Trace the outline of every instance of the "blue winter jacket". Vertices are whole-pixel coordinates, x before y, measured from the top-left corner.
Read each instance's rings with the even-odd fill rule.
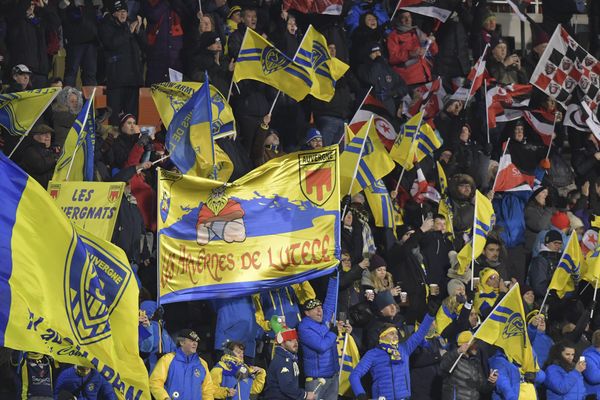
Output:
[[[354,369],[350,375],[350,383],[355,396],[359,396],[365,392],[361,382],[361,378],[370,371],[373,380],[372,389],[372,397],[376,399],[382,397],[388,400],[397,400],[407,398],[411,396],[410,386],[409,359],[411,354],[423,340],[429,329],[434,318],[429,315],[426,315],[417,331],[404,342],[398,345],[401,358],[400,363],[392,364],[390,356],[386,351],[378,347],[372,349],[367,352]]]
[[[150,388],[154,397],[158,399],[164,398],[166,392],[171,399],[186,400],[200,400],[207,397],[205,383],[210,382],[210,393],[212,396],[212,380],[205,362],[196,354],[186,355],[179,347],[176,352],[167,354],[158,361],[150,377]]]
[[[251,295],[243,297],[213,300],[212,304],[217,314],[214,348],[217,350],[222,350],[224,344],[228,341],[239,341],[245,344],[245,356],[254,358],[256,349],[256,339],[258,328],[255,318],[255,309]]]
[[[600,351],[593,347],[589,347],[584,351],[582,355],[585,356],[587,366],[585,371],[583,373],[584,378],[584,382],[586,389],[586,393],[589,395],[597,395],[598,398],[600,398]]]
[[[504,352],[498,351],[488,361],[490,369],[498,369],[498,378],[492,393],[492,400],[519,400],[520,382],[520,375],[519,368],[508,360]]]
[[[544,332],[539,332],[536,328],[529,324],[528,327],[528,332],[529,338],[533,348],[534,354],[539,365],[544,365],[548,357],[550,349],[554,344],[553,340]]]
[[[379,26],[383,25],[389,21],[389,17],[382,4],[380,3],[372,3],[366,2],[359,0],[352,6],[345,20],[346,25],[350,34],[359,26],[361,16],[366,13],[369,12],[375,15],[377,19]]]
[[[323,318],[321,324],[308,317],[304,317],[298,326],[298,334],[303,354],[304,372],[306,377],[319,378],[331,378],[339,371],[339,365],[337,347],[337,335],[329,330],[329,324],[335,311],[335,307],[337,299],[337,279],[331,278],[329,282],[325,301],[323,305]]]
[[[54,389],[54,395],[56,399],[62,390],[65,390],[77,396],[77,400],[94,400],[98,399],[105,400],[116,400],[117,398],[111,385],[102,377],[98,371],[92,369],[89,374],[91,374],[91,379],[87,381],[90,375],[83,376],[83,377],[77,374],[74,366],[63,371],[59,376]],[[86,381],[85,385],[81,390],[81,392],[75,393]]]
[[[301,317],[298,298],[292,286],[287,286],[259,294],[265,321],[269,321],[273,315],[282,315],[282,308],[286,325],[290,328],[295,329],[301,320]],[[266,334],[270,339],[274,339],[274,332],[271,330],[266,332]]]
[[[162,321],[150,321],[150,327],[140,326],[140,329],[144,329],[148,334],[146,338],[142,339],[142,337],[139,338],[139,352],[148,354],[143,358],[148,371],[152,371],[158,358],[158,354],[164,354],[176,351],[177,347],[176,345],[166,330]],[[146,311],[146,314],[150,319],[156,310],[156,301],[143,301],[140,307],[142,310]]]
[[[546,370],[546,376],[545,385],[547,388],[547,400],[584,400],[586,391],[585,389],[583,375],[575,369],[570,372],[566,372],[560,365],[550,365]]]

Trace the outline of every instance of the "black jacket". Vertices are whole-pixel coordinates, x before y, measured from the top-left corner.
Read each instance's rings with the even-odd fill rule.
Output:
[[[431,231],[424,234],[420,243],[421,253],[423,256],[427,271],[427,282],[438,284],[443,293],[446,291],[445,286],[447,279],[446,273],[450,266],[448,255],[449,251],[453,250],[453,246],[447,235],[438,231]]]
[[[99,27],[99,37],[104,50],[106,65],[107,88],[136,87],[142,86],[143,82],[143,76],[142,49],[145,45],[145,34],[142,28],[138,33],[131,33],[127,23],[121,24],[111,15],[107,14],[102,21]]]
[[[468,45],[468,34],[473,18],[470,11],[460,5],[457,9],[458,18],[449,18],[440,28],[436,35],[439,50],[435,58],[434,66],[434,70],[436,74],[448,79],[467,75],[471,67],[469,46]]]
[[[58,159],[58,154],[51,148],[47,148],[42,144],[32,140],[30,145],[24,150],[20,164],[24,171],[28,173],[32,177],[46,189],[53,175],[55,166]]]
[[[97,16],[99,12],[97,7],[94,5],[92,0],[83,0],[83,6],[75,6],[76,1],[72,0],[66,8],[62,9],[59,8],[59,15],[61,19],[65,44],[80,44],[93,42],[97,42],[98,32],[98,25]]]

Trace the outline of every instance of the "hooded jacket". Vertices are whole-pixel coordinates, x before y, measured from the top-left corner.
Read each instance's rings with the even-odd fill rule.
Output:
[[[300,344],[303,352],[304,372],[306,377],[321,378],[331,378],[338,372],[339,366],[337,347],[337,336],[334,332],[330,331],[329,324],[335,311],[337,296],[337,279],[330,278],[328,285],[326,297],[323,306],[323,315],[322,322],[318,323],[309,317],[304,317],[298,326],[298,332]]]
[[[150,377],[149,384],[151,392],[154,398],[162,400],[168,398],[182,400],[213,400],[214,390],[211,376],[208,372],[208,366],[206,362],[200,358],[197,354],[187,355],[179,348],[176,352],[167,354],[158,361]]]
[[[251,395],[255,396],[262,392],[265,383],[266,373],[264,369],[259,368],[256,374],[248,374],[239,375],[240,368],[243,367],[250,369],[250,367],[246,366],[234,357],[225,354],[218,363],[213,368],[210,372],[215,390],[214,399],[226,399],[249,400]],[[227,396],[227,388],[237,389],[238,393],[233,397]]]
[[[373,382],[371,390],[372,397],[377,398],[383,397],[387,400],[399,400],[407,398],[411,396],[410,385],[409,362],[410,356],[417,347],[424,339],[433,321],[433,317],[426,315],[417,331],[404,342],[398,345],[398,350],[400,354],[400,359],[398,363],[393,363],[388,353],[384,350],[378,347],[371,349],[366,353],[352,372],[349,379],[353,391],[356,396],[366,393],[361,383],[361,378],[368,373],[372,375]]]
[[[502,351],[497,351],[489,360],[489,365],[491,369],[498,369],[498,379],[494,387],[492,394],[492,400],[518,400],[519,398],[520,383],[521,377],[518,367],[509,361],[506,356]]]
[[[480,280],[477,292],[475,296],[474,303],[475,310],[483,317],[487,316],[498,299],[499,295],[499,290],[487,284],[488,279],[495,274],[499,275],[497,271],[491,268],[485,268],[479,273]]]

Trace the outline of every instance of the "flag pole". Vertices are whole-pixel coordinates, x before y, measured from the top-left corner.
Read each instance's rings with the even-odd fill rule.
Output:
[[[476,191],[475,198],[474,212],[473,223],[472,234],[471,245],[472,249],[471,258],[471,280],[470,284],[471,290],[472,292],[474,289],[474,263],[475,261],[474,256],[475,250],[474,248],[475,242],[477,211],[478,202],[477,199],[477,193]]]
[[[490,136],[489,117],[488,103],[487,92],[487,82],[484,78],[484,84],[485,104],[486,124],[487,140],[488,145],[490,142]]]
[[[595,285],[594,287],[593,302],[597,301],[596,300],[597,292],[598,281],[598,277],[596,277]],[[594,313],[594,309],[593,307],[590,314],[590,318],[593,318]]]
[[[342,376],[341,375],[343,369],[344,361],[344,357],[346,353],[347,348],[348,336],[348,332],[345,332],[343,345],[342,350],[340,367],[339,371],[338,376]]]
[[[157,309],[160,308],[160,293],[161,273],[160,242],[160,230],[161,232],[160,226],[157,226],[156,232],[157,238],[157,246],[156,251],[157,267],[156,276],[157,280],[156,287],[156,301]],[[160,208],[161,194],[157,192],[156,201],[157,212],[159,223],[161,219],[160,214]],[[157,184],[156,189],[160,188],[160,178],[161,174],[160,172],[161,168],[159,166],[157,169]]]
[[[547,300],[550,290],[551,289],[547,289],[546,293],[544,297],[543,301],[540,306],[540,314],[543,315],[543,308]]]
[[[238,54],[235,60],[234,70],[233,72],[231,81],[227,97],[227,101],[228,103],[232,92],[233,85],[235,84],[235,85],[238,90],[238,92],[240,92],[236,82],[235,81],[235,69],[237,66],[237,61],[239,58],[241,51],[244,46],[244,44],[248,35],[248,29],[252,29],[247,27],[245,33],[244,31],[244,36],[238,52]]]
[[[57,90],[50,100],[48,102],[40,111],[36,118],[27,131],[23,134],[18,142],[7,157],[10,159],[17,149],[22,143],[22,142],[29,133],[37,121],[50,105],[54,100],[57,96],[61,90]]]
[[[90,97],[90,102],[88,103],[88,107],[83,121],[78,133],[78,137],[80,136],[82,132],[86,125],[90,110],[90,107],[93,107],[95,97],[96,87],[94,87],[93,91]],[[73,165],[75,156],[80,146],[80,143],[77,143],[72,155],[71,158],[67,172],[66,176],[65,181],[69,180],[70,173]]]
[[[498,166],[498,169],[496,173],[491,191],[494,191],[497,180],[500,170],[500,163]],[[508,146],[510,142],[510,138],[508,138],[500,160],[502,160],[502,156],[503,158],[507,150]]]
[[[212,105],[212,99],[210,95],[210,86],[208,73],[209,72],[205,71],[205,80],[204,85],[206,85],[206,88],[202,89],[208,92],[208,102],[207,100],[209,123],[209,133],[211,141],[212,158],[213,170],[213,179],[216,180],[218,175],[216,161],[216,153],[215,146],[216,148],[215,140],[213,134],[213,128]]]
[[[558,112],[557,110],[554,114],[554,118],[552,132],[553,136],[551,136],[551,140],[549,145],[548,148],[545,159],[548,159],[549,157],[552,146],[553,141],[555,134],[555,129]]]
[[[471,83],[471,86],[468,93],[467,92],[467,97],[463,109],[465,109],[465,111],[471,97],[471,93],[476,80],[478,75],[477,73],[479,69],[479,68],[485,59],[485,56],[490,45],[488,44],[487,43],[482,54],[478,61],[478,69],[477,69],[475,74],[476,74]]]
[[[355,113],[350,121],[350,125],[354,119],[366,101],[366,100],[370,94],[373,88],[373,86],[370,86],[366,94],[360,104]]]
[[[350,187],[348,192],[348,196],[351,196],[353,184],[356,177],[358,171],[358,167],[360,163],[364,149],[365,144],[368,138],[369,131],[373,120],[373,117],[371,116],[368,123],[367,130],[365,138],[362,143],[360,152],[359,152],[356,164],[354,170],[351,182],[350,183]],[[346,202],[343,211],[341,215],[343,221],[348,206]]]
[[[468,341],[469,347],[472,343],[476,338],[476,336],[484,322],[489,318],[489,316],[493,314],[496,310],[500,304],[500,302],[499,301],[488,315],[484,321],[482,321],[477,330],[473,335],[469,342]],[[450,369],[448,374],[451,374],[462,357],[464,353],[460,353],[459,357],[458,358],[454,363]],[[517,287],[519,286],[518,283],[514,285],[513,285],[506,294],[505,297],[513,290]]]

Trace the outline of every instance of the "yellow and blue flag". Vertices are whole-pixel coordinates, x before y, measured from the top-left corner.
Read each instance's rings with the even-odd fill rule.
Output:
[[[26,135],[42,114],[52,102],[61,90],[60,88],[46,88],[12,93],[0,94],[0,126],[6,129],[9,134],[16,136]]]
[[[3,205],[0,211],[0,346],[49,355],[60,362],[93,367],[111,384],[116,392],[126,399],[150,399],[147,373],[138,351],[138,287],[134,273],[123,250],[72,225],[42,187],[0,152],[0,185],[3,191]]]
[[[86,102],[68,133],[59,158],[56,165],[52,179],[54,181],[94,181],[94,163],[95,131],[96,127],[95,120],[95,115],[93,103],[93,96]]]
[[[596,247],[593,251],[589,252],[582,266],[582,279],[588,282],[593,285],[593,287],[597,289],[600,288],[600,246],[596,246]]]
[[[375,226],[395,229],[395,212],[393,202],[387,188],[382,180],[378,179],[371,185],[364,189],[365,196],[370,208],[375,221]]]
[[[350,141],[346,146],[340,158],[341,176],[341,194],[348,194],[351,190],[351,194],[355,194],[376,182],[394,169],[395,165],[382,143],[377,134],[375,124],[372,117]]]
[[[337,341],[338,359],[341,366],[341,372],[339,378],[339,387],[338,394],[341,396],[353,397],[353,393],[351,389],[349,378],[350,375],[360,360],[360,354],[355,341],[352,335],[347,335],[346,346],[344,356],[342,361],[342,353],[344,350],[344,336],[338,336]]]
[[[555,289],[559,298],[563,298],[565,295],[574,291],[581,277],[581,266],[583,257],[582,254],[577,237],[576,232],[573,232],[570,237],[559,262],[554,272],[547,290]]]
[[[475,215],[471,241],[465,244],[457,255],[458,263],[457,274],[463,275],[473,260],[477,259],[482,253],[486,243],[487,235],[493,227],[494,211],[491,201],[476,189],[475,204]],[[472,247],[474,242],[474,248]]]
[[[393,160],[407,170],[413,169],[415,162],[420,162],[427,156],[433,156],[433,152],[441,147],[443,142],[439,135],[423,120],[423,112],[421,111],[411,118],[404,124],[389,153]]]
[[[502,299],[483,322],[475,333],[474,338],[478,339],[490,344],[502,348],[508,359],[518,365],[522,372],[537,372],[539,368],[533,354],[532,346],[527,331],[527,325],[518,283],[516,283]]]
[[[330,101],[333,97],[335,92],[335,84],[346,72],[349,68],[349,66],[337,58],[331,57],[326,38],[311,25],[309,25],[295,56],[293,61],[304,67],[310,74],[312,81],[312,85],[310,93],[313,97],[326,101]]]
[[[170,159],[182,173],[202,177],[210,177],[224,181],[228,180],[233,170],[233,166],[230,159],[216,144],[212,135],[212,112],[211,99],[208,82],[205,82],[174,115],[168,127],[166,138],[166,146],[170,154]]]
[[[309,72],[302,66],[288,57],[260,35],[251,29],[247,28],[235,66],[233,76],[234,81],[238,82],[245,79],[250,79],[259,81],[274,87],[299,102],[309,94],[313,83]]]
[[[162,123],[168,128],[174,115],[191,97],[203,84],[199,82],[167,82],[152,85],[151,89],[152,97],[161,118]],[[212,131],[214,139],[219,139],[225,137],[236,135],[234,115],[231,107],[217,88],[210,85],[211,112],[212,120]]]
[[[160,258],[159,286],[162,303],[247,295],[297,283],[330,273],[337,264],[340,253],[340,212],[338,147],[331,146],[315,150],[294,153],[271,160],[232,183],[227,183],[160,170],[158,186],[159,209],[158,227]]]
[[[443,168],[439,161],[436,161],[439,183],[440,192],[441,198],[438,204],[438,213],[444,216],[446,224],[446,231],[450,234],[451,238],[454,238],[453,221],[453,211],[451,202],[449,197],[448,190],[448,184],[444,169]]]

